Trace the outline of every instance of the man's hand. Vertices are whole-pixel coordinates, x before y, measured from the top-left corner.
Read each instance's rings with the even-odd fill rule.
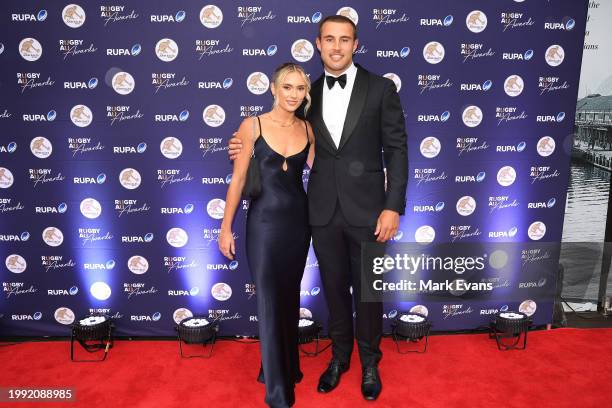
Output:
[[[228,152],[229,158],[231,161],[235,160],[240,153],[242,149],[242,141],[239,139],[235,137],[236,133],[234,133],[232,138],[229,141],[229,148]]]
[[[377,242],[385,242],[394,237],[396,234],[399,227],[399,221],[400,217],[398,212],[392,210],[385,209],[381,213],[377,221],[376,229],[374,233],[377,237]]]

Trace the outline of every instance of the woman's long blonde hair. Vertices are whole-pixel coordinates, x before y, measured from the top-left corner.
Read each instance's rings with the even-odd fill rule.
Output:
[[[275,87],[282,82],[286,75],[292,72],[297,72],[301,74],[306,84],[306,93],[305,98],[307,102],[304,108],[304,115],[305,117],[311,105],[311,99],[310,95],[311,85],[309,77],[301,66],[292,62],[288,62],[281,65],[277,67],[273,74],[272,78],[272,82]]]

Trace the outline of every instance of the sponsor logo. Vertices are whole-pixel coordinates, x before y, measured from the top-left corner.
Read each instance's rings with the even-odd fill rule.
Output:
[[[16,22],[41,22],[45,21],[48,15],[48,10],[42,9],[36,14],[31,13],[11,14],[11,21]]]
[[[145,213],[149,211],[151,207],[145,202],[141,205],[138,200],[130,199],[124,199],[120,200],[114,200],[114,207],[117,212],[119,218],[125,214],[129,215],[139,213]]]
[[[6,168],[2,167],[0,167],[0,188],[6,189],[7,188],[11,187],[14,181],[14,177],[10,170]]]
[[[521,94],[524,88],[524,84],[523,80],[520,76],[516,75],[512,75],[507,77],[504,83],[504,91],[508,96],[515,97]]]
[[[41,81],[41,73],[35,72],[26,72],[22,73],[20,72],[16,74],[17,76],[17,84],[21,87],[21,91],[22,95],[26,90],[49,87],[54,86],[55,82],[49,75],[45,81]]]
[[[222,301],[226,301],[231,297],[232,293],[232,288],[226,283],[220,282],[214,284],[211,289],[211,293],[213,297],[217,300]]]
[[[474,10],[469,13],[466,18],[466,25],[468,29],[472,32],[477,33],[484,31],[487,25],[487,17],[485,13],[479,10]]]
[[[242,20],[241,27],[243,27],[247,24],[275,20],[276,16],[271,10],[264,14],[261,6],[238,6],[237,9],[237,18]]]
[[[549,136],[545,136],[540,138],[536,146],[537,151],[539,155],[543,157],[547,157],[551,155],[555,150],[556,145],[554,139]]]
[[[205,5],[200,11],[199,16],[201,24],[205,26],[204,27],[212,29],[217,28],[222,23],[223,19],[223,14],[220,8],[215,5]]]
[[[94,152],[101,151],[106,147],[98,141],[95,145],[91,138],[67,138],[68,147],[72,152],[74,157],[78,154],[82,154]],[[91,179],[94,183],[98,181],[97,179]]]
[[[102,208],[100,204],[96,199],[92,198],[87,198],[82,200],[80,204],[80,210],[83,216],[90,219],[94,219],[100,216],[102,211]]]
[[[186,245],[188,241],[188,235],[184,229],[176,227],[169,230],[166,235],[166,239],[169,245],[178,248],[182,247]]]
[[[520,28],[534,26],[535,22],[530,16],[526,18],[525,13],[515,12],[502,12],[501,14],[500,21],[503,27],[504,32],[511,29],[515,29]]]
[[[64,237],[62,231],[55,227],[48,227],[43,230],[42,235],[43,240],[48,246],[55,247],[60,246],[63,242]]]
[[[157,169],[157,179],[160,183],[162,189],[168,184],[170,185],[178,183],[186,183],[190,182],[194,179],[188,171],[185,176],[181,176],[181,170],[177,169]]]
[[[441,62],[444,58],[445,54],[445,50],[442,44],[433,40],[432,42],[427,43],[423,49],[423,56],[426,61],[431,64],[437,64]]]
[[[524,53],[514,52],[506,52],[502,53],[502,59],[504,60],[515,61],[527,61],[531,60],[535,52],[531,49],[527,49]]]
[[[128,13],[124,5],[101,5],[100,8],[100,16],[104,21],[104,26],[106,26],[110,23],[123,22],[128,22],[136,19],[140,16],[133,9]]]
[[[307,23],[311,23],[315,24],[319,23],[322,19],[322,12],[318,11],[311,15],[313,16],[301,15],[287,16],[287,23],[300,24]]]
[[[160,144],[160,150],[163,156],[170,159],[175,159],[179,157],[182,153],[183,147],[181,142],[178,138],[172,137],[165,137]]]
[[[356,26],[358,24],[359,16],[357,12],[354,8],[346,6],[339,9],[335,14],[340,15],[348,18],[352,20]]]
[[[549,166],[532,166],[530,169],[530,176],[532,180],[531,184],[533,184],[537,181],[544,181],[548,179],[559,177],[560,173],[555,169],[553,169]]]
[[[479,183],[485,180],[486,176],[486,172],[482,171],[474,175],[459,175],[455,176],[455,183]]]
[[[392,80],[395,85],[396,88],[396,92],[399,92],[401,88],[402,84],[400,77],[396,74],[394,73],[387,73],[382,76],[388,79]]]
[[[374,8],[372,11],[372,18],[376,25],[376,29],[378,29],[382,26],[387,26],[389,25],[406,23],[410,20],[406,13],[399,14],[397,9],[385,8]]]
[[[427,225],[423,225],[423,226],[418,227],[415,232],[414,238],[417,243],[428,243],[432,242],[435,238],[435,231],[433,227]]]
[[[497,180],[500,185],[506,187],[512,185],[516,179],[517,175],[515,169],[510,166],[504,166],[498,171],[497,176]]]
[[[93,119],[93,115],[90,109],[85,105],[75,105],[70,112],[70,117],[73,124],[79,127],[86,127],[91,124]]]
[[[49,157],[51,154],[53,149],[50,141],[44,137],[36,137],[32,139],[30,145],[30,149],[33,155],[39,158],[43,159]]]
[[[59,49],[60,53],[63,53],[64,57],[63,59],[66,60],[70,56],[74,56],[95,53],[97,49],[92,42],[87,48],[82,48],[84,40],[76,39],[70,39],[68,40],[59,40]]]
[[[38,60],[42,55],[43,50],[41,45],[36,39],[32,38],[25,38],[19,42],[19,52],[23,59],[27,61],[32,62]]]
[[[212,104],[204,108],[203,113],[203,119],[205,123],[209,126],[214,127],[219,127],[224,123],[226,115],[224,110],[221,106]]]
[[[548,65],[554,67],[559,66],[563,62],[565,54],[564,53],[564,49],[559,45],[552,45],[547,48],[545,55],[545,59]]]
[[[531,316],[536,312],[537,306],[536,302],[532,300],[524,300],[519,306],[519,312],[524,313],[528,316]]]
[[[178,82],[175,78],[177,73],[169,72],[162,72],[158,73],[152,73],[152,84],[155,88],[155,95],[161,90],[165,90],[173,88],[181,87],[185,87],[189,85],[189,79],[188,81],[184,75]]]
[[[25,259],[21,255],[15,254],[11,254],[6,257],[5,262],[6,267],[10,272],[18,274],[25,271],[27,267],[27,263]]]
[[[456,209],[459,214],[463,216],[469,216],[475,211],[476,207],[476,202],[474,198],[470,196],[463,196],[457,201],[456,205]]]
[[[207,204],[207,212],[210,217],[214,219],[222,219],[224,215],[225,203],[224,199],[216,198],[211,200]]]
[[[445,181],[448,177],[444,171],[440,172],[435,168],[415,168],[413,174],[414,179],[417,180],[417,186],[419,186],[423,183],[431,183]]]
[[[138,188],[140,185],[142,180],[140,174],[136,169],[130,168],[126,168],[121,171],[119,177],[120,184],[125,188],[130,190]]]
[[[441,144],[439,140],[435,137],[431,136],[423,139],[420,145],[420,151],[423,156],[427,158],[434,158],[440,153],[441,149]]]
[[[450,232],[451,242],[456,242],[454,241],[475,237],[482,235],[482,233],[477,227],[473,229],[471,225],[450,225]],[[475,201],[474,206],[475,208]]]
[[[76,4],[69,4],[63,8],[62,13],[61,12],[63,22],[70,28],[78,28],[82,26],[85,22],[86,18],[86,14],[82,7]]]
[[[444,82],[441,78],[441,75],[435,74],[418,74],[418,80],[417,84],[421,89],[421,94],[427,91],[431,91],[436,89],[451,88],[453,84],[448,77]]]
[[[314,53],[314,48],[311,42],[305,39],[298,39],[292,44],[291,49],[291,53],[294,59],[300,62],[304,62],[308,61],[313,57]]]
[[[479,107],[474,105],[470,105],[463,110],[462,117],[463,123],[468,127],[475,127],[479,125],[482,121],[483,117],[483,113]]]
[[[158,58],[162,61],[166,62],[170,62],[177,58],[179,50],[177,43],[173,40],[168,38],[163,38],[156,43],[155,50],[156,54]]]
[[[488,199],[489,212],[492,213],[497,210],[497,211],[508,208],[514,208],[518,207],[519,203],[516,199],[512,198],[509,196],[489,196]]]
[[[465,63],[469,60],[474,60],[494,56],[495,52],[489,47],[486,51],[484,48],[484,44],[480,43],[461,43],[460,48],[460,55],[463,56],[463,63]]]
[[[512,106],[507,106],[505,107],[496,107],[496,118],[498,121],[498,127],[503,123],[520,120],[525,120],[528,116],[524,110],[517,114],[517,108]]]
[[[246,83],[248,90],[252,93],[256,95],[260,95],[265,93],[268,91],[270,83],[269,79],[264,72],[252,72],[248,77]]]
[[[455,146],[458,152],[458,156],[462,156],[465,153],[469,153],[479,151],[485,151],[491,146],[487,144],[486,140],[479,142],[480,139],[476,137],[464,137],[460,138],[456,138],[456,144]]]
[[[158,114],[154,115],[154,121],[157,122],[183,122],[187,121],[190,115],[190,113],[188,110],[184,110],[179,113],[179,115],[169,114]]]
[[[29,177],[33,183],[34,187],[38,187],[39,184],[44,184],[57,182],[61,182],[65,180],[65,175],[64,177],[60,171],[54,177],[52,174],[52,169],[48,169],[40,168],[32,169],[28,169]]]
[[[155,23],[180,23],[184,20],[186,16],[186,12],[184,10],[180,10],[173,14],[154,14],[150,15],[150,22]]]
[[[220,40],[215,40],[207,39],[205,40],[195,40],[195,51],[199,56],[199,61],[205,56],[211,57],[216,55],[229,54],[235,50],[229,45],[229,43],[224,46],[226,47],[221,47]],[[270,46],[270,52],[274,51],[275,54],[277,48],[271,48],[277,46]],[[265,49],[263,52],[265,55]]]
[[[113,76],[112,81],[112,86],[115,91],[116,92],[121,95],[126,95],[131,93],[134,89],[135,85],[135,81],[131,74],[124,72],[118,72]]]

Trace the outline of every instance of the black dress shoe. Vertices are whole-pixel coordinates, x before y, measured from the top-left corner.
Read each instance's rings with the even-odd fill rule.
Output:
[[[382,385],[378,371],[377,367],[364,367],[363,370],[362,382],[361,389],[363,397],[367,400],[376,400],[380,393],[382,389]]]
[[[342,374],[349,370],[349,363],[343,363],[339,361],[335,360],[331,360],[327,369],[324,371],[319,380],[317,391],[321,393],[326,393],[330,392],[335,389],[339,382]]]

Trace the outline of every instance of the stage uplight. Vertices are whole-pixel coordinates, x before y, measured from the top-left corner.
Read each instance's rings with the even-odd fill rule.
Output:
[[[219,328],[217,321],[210,322],[202,316],[193,316],[182,319],[175,329],[178,334],[178,338],[180,354],[181,358],[189,358],[198,357],[209,358],[211,357]],[[210,343],[209,354],[185,355],[183,352],[182,343],[188,344],[201,344],[205,349]]]
[[[306,317],[300,317],[298,324],[298,343],[300,350],[304,355],[309,356],[316,356],[323,350],[319,350],[319,336],[322,326],[314,320],[310,318]],[[315,351],[313,352],[305,351],[302,346],[302,345],[306,344],[315,342]]]
[[[424,353],[427,349],[429,332],[432,324],[425,315],[417,313],[405,312],[401,312],[396,315],[391,324],[392,332],[392,336],[397,348],[398,354],[406,354],[411,352]],[[407,342],[420,343],[423,339],[425,340],[423,350],[406,350],[402,351],[400,345],[403,341]]]
[[[528,331],[532,324],[532,319],[525,313],[513,311],[504,311],[496,314],[494,319],[491,323],[491,329],[490,338],[495,338],[497,343],[498,349],[502,351],[511,350],[522,350],[526,348],[527,336]],[[523,340],[521,345],[519,343]]]
[[[89,314],[72,325],[70,355],[72,361],[83,362],[91,362],[104,361],[113,345],[112,331],[114,327],[108,315],[100,314]],[[93,360],[75,360],[74,355],[74,343],[75,339],[86,351],[92,353],[100,350],[104,350],[104,354],[101,359]]]

